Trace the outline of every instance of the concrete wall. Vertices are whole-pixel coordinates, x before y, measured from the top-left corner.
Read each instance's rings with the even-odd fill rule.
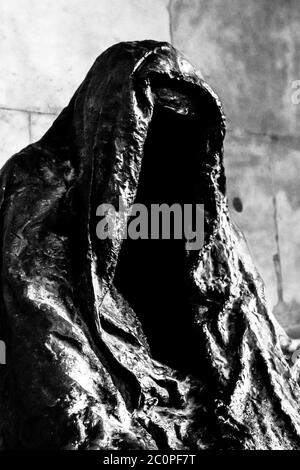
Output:
[[[109,46],[119,41],[145,39],[170,40],[167,0],[18,0],[3,0],[0,4],[1,27],[0,32],[0,55],[1,63],[0,86],[0,167],[10,155],[19,150],[30,142],[38,139],[47,129],[55,117],[67,103],[85,76],[97,56]]]
[[[207,80],[222,98],[228,122],[228,132],[225,144],[225,163],[227,172],[229,204],[234,218],[245,233],[252,255],[266,283],[268,299],[273,307],[278,301],[277,284],[273,262],[273,256],[277,251],[273,195],[275,200],[282,267],[284,304],[275,310],[284,324],[300,321],[300,211],[300,105],[293,104],[292,95],[295,91],[292,87],[294,81],[300,79],[300,1],[294,0],[171,0],[169,7],[172,29],[172,40],[175,46],[187,55],[201,70]],[[243,206],[242,212],[238,212],[233,203],[235,198],[239,198]]]
[[[296,0],[58,0],[11,0],[1,2],[0,54],[2,70],[0,78],[0,166],[13,153],[40,137],[72,95],[96,57],[109,46],[118,41],[150,38],[170,41],[198,66],[207,80],[220,95],[223,101],[228,121],[228,132],[225,144],[225,163],[227,172],[229,204],[234,218],[244,231],[255,262],[266,283],[268,297],[273,307],[277,302],[277,284],[272,257],[278,250],[275,238],[274,202],[275,198],[283,279],[284,311],[279,311],[282,323],[299,322],[300,283],[300,139],[298,135],[300,107],[292,103],[292,83],[300,78],[300,2]]]

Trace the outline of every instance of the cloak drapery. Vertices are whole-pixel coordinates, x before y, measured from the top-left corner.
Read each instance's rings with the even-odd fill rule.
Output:
[[[299,388],[280,345],[280,330],[267,309],[262,282],[250,259],[244,239],[230,219],[226,201],[222,151],[225,127],[220,101],[198,72],[169,44],[149,41],[116,44],[100,56],[71,100],[42,139],[13,156],[1,170],[1,290],[0,333],[7,346],[7,365],[0,368],[0,430],[5,448],[41,449],[292,449],[300,447]],[[118,205],[119,197],[127,208],[133,203],[203,203],[205,208],[205,241],[201,250],[187,251],[183,240],[124,240],[120,238],[100,240],[96,235],[97,207],[103,203]]]

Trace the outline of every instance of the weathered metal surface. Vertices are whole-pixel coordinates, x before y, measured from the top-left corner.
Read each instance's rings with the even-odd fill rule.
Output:
[[[300,448],[299,387],[279,342],[289,349],[289,342],[267,310],[262,283],[249,257],[245,241],[229,217],[225,193],[225,179],[222,161],[222,148],[225,131],[224,118],[219,100],[189,63],[168,43],[144,42],[116,44],[99,57],[71,101],[42,139],[12,157],[1,171],[1,334],[7,345],[7,366],[1,366],[1,433],[5,448],[144,449],[291,449]],[[117,204],[120,196],[127,205],[135,202],[204,202],[206,211],[204,247],[199,251],[186,251],[181,243],[145,241],[99,240],[96,236],[96,207],[103,202]]]

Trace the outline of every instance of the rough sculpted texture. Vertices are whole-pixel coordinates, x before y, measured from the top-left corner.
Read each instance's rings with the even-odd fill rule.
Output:
[[[289,362],[290,344],[267,309],[261,279],[252,264],[243,237],[230,219],[226,202],[222,150],[225,128],[220,101],[198,73],[170,44],[144,41],[114,45],[98,58],[69,104],[42,139],[12,157],[1,171],[1,293],[0,334],[7,344],[7,365],[0,368],[0,430],[4,448],[34,449],[300,449],[300,396],[296,369]],[[127,207],[138,201],[146,205],[154,202],[205,203],[205,242],[201,250],[186,251],[183,240],[99,240],[96,235],[96,209],[102,202],[118,206],[119,196]]]

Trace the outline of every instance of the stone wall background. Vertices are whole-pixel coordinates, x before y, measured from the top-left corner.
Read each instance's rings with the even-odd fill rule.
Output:
[[[228,123],[225,153],[229,205],[233,217],[245,233],[254,260],[265,281],[269,303],[285,326],[300,322],[300,140],[298,133],[300,118],[300,105],[292,104],[293,82],[300,79],[300,0],[71,0],[0,0],[0,51],[1,65],[0,86],[0,166],[14,153],[42,136],[62,108],[69,100],[97,56],[110,45],[122,40],[151,39],[170,41],[190,59],[202,72],[206,79],[222,98]],[[279,252],[281,262],[283,299],[278,303],[278,283],[272,257]]]
[[[4,163],[11,154],[41,137],[61,110],[68,102],[98,55],[108,47],[119,41],[152,38],[159,40],[170,40],[169,14],[166,0],[9,0],[0,0],[0,57],[1,63],[0,86],[0,166]]]

